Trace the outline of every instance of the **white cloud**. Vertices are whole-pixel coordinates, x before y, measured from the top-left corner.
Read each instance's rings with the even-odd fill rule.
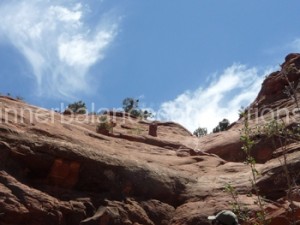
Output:
[[[61,6],[51,6],[49,9],[49,10],[52,15],[57,17],[57,19],[62,21],[69,22],[79,22],[82,16],[82,12],[80,11],[82,7],[83,6],[79,3],[74,6],[73,10],[71,10]]]
[[[238,117],[238,112],[241,106],[247,106],[254,100],[258,93],[265,75],[270,74],[270,70],[259,72],[257,68],[247,68],[247,66],[238,64],[235,64],[224,70],[222,74],[216,76],[207,87],[200,87],[194,91],[186,91],[173,100],[162,103],[158,112],[157,113],[157,119],[177,122],[183,125],[191,131],[193,131],[200,126],[205,127],[210,131],[224,118],[228,118],[230,122],[234,122]]]
[[[300,38],[296,39],[290,44],[291,51],[292,50],[294,52],[300,52]]]
[[[0,38],[14,45],[27,60],[32,67],[34,77],[36,78],[39,94],[53,97],[62,95],[67,96],[71,96],[79,91],[89,91],[90,88],[87,82],[89,68],[96,63],[102,60],[105,56],[105,51],[111,44],[117,33],[118,21],[104,16],[99,20],[98,26],[90,27],[84,20],[89,10],[87,5],[83,5],[74,0],[47,1],[37,0],[7,0],[0,3]]]

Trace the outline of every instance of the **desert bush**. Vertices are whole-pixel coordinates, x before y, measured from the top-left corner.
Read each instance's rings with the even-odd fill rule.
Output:
[[[195,136],[200,137],[207,135],[207,128],[200,127],[196,129],[193,133]]]
[[[139,101],[138,99],[130,98],[132,97],[128,97],[124,99],[123,102],[123,108],[125,112],[129,113],[133,111],[134,110],[138,109],[138,105]]]
[[[63,113],[66,114],[70,114],[74,113],[79,114],[85,114],[87,110],[86,109],[86,105],[83,101],[79,100],[81,101],[78,101],[68,105],[67,109],[64,111],[66,112],[68,111],[70,113]]]
[[[107,116],[105,115],[99,117],[99,123],[96,128],[96,132],[99,133],[107,135],[112,132],[113,132],[113,127],[116,125],[111,121],[109,121]]]
[[[123,108],[125,112],[129,113],[131,116],[142,119],[149,119],[147,118],[152,117],[152,113],[147,110],[143,110],[139,108],[139,100],[134,98],[128,97],[129,98],[125,98],[122,103],[123,104]]]
[[[19,95],[18,96],[17,94],[16,99],[20,101],[24,101],[24,97],[23,97]]]
[[[218,125],[213,129],[213,133],[215,133],[227,130],[228,127],[230,123],[229,120],[224,118],[222,121],[220,121]]]
[[[143,110],[145,111],[142,111],[141,115],[143,119],[146,119],[154,117],[153,116],[153,114],[147,110]]]

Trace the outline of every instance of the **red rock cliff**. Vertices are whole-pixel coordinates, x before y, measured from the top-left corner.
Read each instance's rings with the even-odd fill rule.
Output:
[[[157,123],[157,137],[148,135],[149,123],[140,121],[123,113],[107,114],[117,123],[109,136],[96,133],[97,117],[93,115],[64,115],[43,109],[6,97],[0,97],[1,112],[0,135],[0,225],[22,224],[31,225],[68,225],[83,224],[87,225],[98,224],[104,225],[115,224],[175,225],[210,224],[205,217],[225,208],[230,209],[232,197],[223,190],[228,182],[239,192],[239,201],[254,212],[258,209],[254,203],[255,196],[248,197],[250,186],[249,178],[251,174],[248,166],[243,163],[245,156],[241,149],[240,130],[243,125],[243,118],[236,122],[228,131],[208,135],[200,139],[192,136],[186,129],[175,123]],[[289,54],[282,66],[282,70],[271,74],[267,77],[257,98],[247,110],[257,107],[257,117],[249,117],[252,125],[264,123],[270,119],[290,119],[285,125],[296,124],[297,114],[290,113],[297,107],[294,94],[288,94],[284,91],[289,84],[298,86],[300,66],[300,54]],[[286,197],[287,186],[285,174],[281,166],[282,152],[280,148],[272,147],[270,138],[258,137],[253,153],[258,163],[256,166],[259,173],[258,185],[262,195],[268,199],[267,211],[273,225],[286,225],[291,216],[285,208],[292,207]],[[289,171],[298,171],[300,164],[299,141],[294,141],[288,144],[287,163]],[[300,197],[295,188],[292,198],[295,211],[294,216],[300,219]],[[275,110],[288,109],[275,118],[271,118],[271,111],[260,112],[267,107]],[[299,182],[298,175],[293,175],[295,184]]]

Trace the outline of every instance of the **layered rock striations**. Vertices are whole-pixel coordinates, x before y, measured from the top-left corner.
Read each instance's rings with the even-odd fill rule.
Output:
[[[190,225],[195,224],[208,225],[207,216],[226,208],[231,209],[232,197],[223,190],[229,184],[237,190],[240,203],[246,205],[253,214],[257,209],[255,194],[249,196],[251,172],[248,165],[244,164],[245,156],[240,139],[244,118],[240,118],[226,131],[199,138],[193,136],[183,127],[175,123],[156,122],[155,135],[149,135],[149,126],[154,123],[133,118],[126,114],[110,112],[106,115],[116,123],[112,133],[105,135],[97,133],[98,115],[66,115],[29,105],[23,102],[1,96],[0,101],[0,221],[0,225],[15,225],[19,224],[34,225],[44,224],[55,225],[91,225],[95,224],[108,225],[123,224],[142,225]],[[284,225],[289,223],[290,215],[288,209],[293,207],[293,217],[300,219],[300,196],[295,187],[293,193],[287,200],[287,189],[286,174],[282,166],[283,152],[287,159],[287,167],[291,174],[296,188],[299,181],[298,174],[300,163],[299,141],[295,140],[288,143],[284,153],[280,146],[274,146],[270,137],[256,137],[256,143],[252,153],[257,162],[256,167],[259,173],[258,183],[261,195],[267,198],[266,208],[272,224]],[[300,54],[289,54],[282,66],[281,70],[270,74],[262,84],[262,88],[256,99],[245,111],[251,126],[262,125],[272,120],[284,120],[287,127],[297,125],[297,93],[291,92],[298,89],[300,62]]]

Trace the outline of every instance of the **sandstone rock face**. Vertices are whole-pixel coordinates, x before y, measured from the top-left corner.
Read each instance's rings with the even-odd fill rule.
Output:
[[[178,124],[170,122],[156,122],[156,134],[149,132],[149,121],[141,121],[126,114],[110,112],[106,113],[116,124],[111,135],[96,134],[98,119],[97,115],[76,115],[62,114],[43,109],[2,96],[0,102],[0,225],[15,225],[19,224],[34,225],[44,224],[55,225],[91,225],[95,224],[106,225],[124,224],[133,225],[191,225],[195,224],[208,225],[207,217],[223,209],[231,209],[232,195],[223,191],[228,183],[238,192],[238,202],[247,206],[254,216],[257,209],[255,192],[249,197],[251,171],[245,163],[245,153],[241,150],[242,144],[240,140],[243,118],[231,125],[229,130],[199,138],[192,136],[190,132]],[[277,139],[257,135],[252,153],[257,162],[256,167],[259,173],[257,183],[261,195],[267,197],[267,217],[272,219],[270,225],[287,225],[292,220],[300,220],[300,193],[294,188],[287,199],[287,187],[286,173],[282,165],[285,155],[287,160],[286,167],[293,180],[294,187],[300,182],[298,173],[300,166],[299,140],[290,140],[284,149],[279,146]],[[256,99],[247,110],[251,126],[266,123],[272,119],[285,121],[287,126],[297,126],[297,114],[293,111],[297,106],[294,93],[286,94],[287,86],[291,84],[297,86],[300,74],[300,54],[289,54],[282,66],[282,70],[274,73],[267,77]]]

